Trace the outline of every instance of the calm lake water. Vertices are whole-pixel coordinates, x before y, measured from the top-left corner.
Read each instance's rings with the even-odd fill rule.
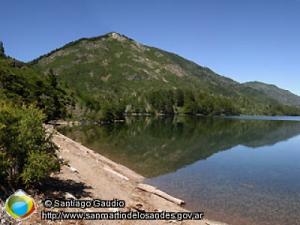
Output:
[[[187,203],[186,208],[195,211],[204,211],[207,218],[230,223],[234,225],[300,225],[300,117],[257,117],[255,121],[252,117],[214,118],[198,118],[178,117],[180,118],[154,119],[147,118],[133,119],[127,119],[126,123],[103,126],[88,125],[71,128],[67,127],[60,129],[63,133],[113,160],[123,164],[146,177],[146,182],[155,186],[177,197],[184,199]]]

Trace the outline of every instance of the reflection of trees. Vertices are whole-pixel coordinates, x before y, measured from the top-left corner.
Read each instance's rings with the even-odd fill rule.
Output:
[[[217,152],[231,148],[237,145],[245,145],[251,147],[257,147],[274,144],[292,137],[300,133],[300,123],[288,121],[266,121],[234,120],[218,118],[191,118],[181,117],[179,118],[153,119],[152,120],[139,118],[127,124],[117,124],[106,126],[87,126],[71,128],[65,128],[64,133],[106,156],[125,165],[146,177],[153,177],[174,171],[184,166],[192,163],[198,160],[206,158]]]

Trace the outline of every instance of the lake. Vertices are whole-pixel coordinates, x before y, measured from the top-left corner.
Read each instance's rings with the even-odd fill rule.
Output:
[[[62,133],[111,159],[128,167],[146,177],[146,182],[179,198],[184,199],[187,203],[186,208],[195,211],[204,211],[206,218],[227,222],[233,225],[300,225],[300,117],[235,117],[227,118],[175,117],[173,118],[127,118],[125,123],[101,126],[93,125],[87,125],[75,127],[66,127],[59,129]]]

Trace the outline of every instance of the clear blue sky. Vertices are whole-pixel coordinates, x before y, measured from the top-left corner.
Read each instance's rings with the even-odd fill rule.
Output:
[[[21,60],[28,61],[48,52],[73,40],[83,37],[97,36],[112,31],[122,33],[142,43],[177,53],[202,65],[209,67],[218,73],[232,78],[240,82],[256,80],[275,84],[300,95],[300,0],[188,0],[63,0],[1,0],[0,23],[0,39],[4,42],[7,54]]]

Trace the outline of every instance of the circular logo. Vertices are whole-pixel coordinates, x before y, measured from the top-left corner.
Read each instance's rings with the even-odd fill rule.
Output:
[[[11,217],[15,219],[22,220],[27,218],[34,213],[36,209],[36,205],[34,199],[32,198],[23,191],[19,190],[16,192],[7,199],[5,205],[5,210]]]

